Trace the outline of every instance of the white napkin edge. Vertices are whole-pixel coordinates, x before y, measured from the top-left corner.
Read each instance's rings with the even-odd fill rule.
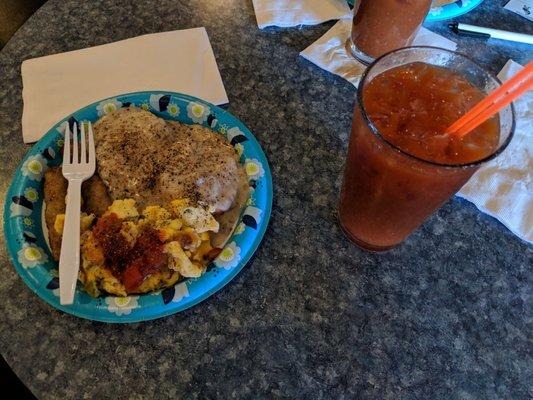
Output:
[[[306,16],[301,15],[301,8],[287,9],[261,9],[256,0],[252,0],[257,23],[259,29],[263,29],[267,27],[274,26],[284,28],[311,25],[315,25],[332,20],[336,20],[352,16],[352,12],[347,3],[343,0],[331,6],[338,9],[331,9],[322,16],[317,13],[313,13],[314,10],[307,10]]]
[[[500,222],[515,235],[526,242],[533,243],[533,193],[529,193],[528,198],[516,199],[513,205],[513,211],[522,210],[523,219],[521,226],[518,227],[508,221],[501,218],[501,207],[494,211],[489,205],[495,198],[482,193],[476,192],[474,187],[470,187],[468,182],[456,195],[467,200],[475,205],[477,209],[486,214],[491,216]],[[508,79],[516,72],[523,68],[522,64],[517,63],[510,58],[497,76],[502,82]],[[532,136],[533,132],[533,121],[530,117],[522,116],[522,121],[518,121],[520,117],[517,112],[516,119],[517,125],[521,124],[529,123],[532,128],[528,135],[527,127],[522,127],[524,136]],[[475,179],[476,175],[479,171],[470,178]],[[511,140],[519,140],[516,137]],[[492,166],[493,170],[498,167]],[[523,119],[528,119],[527,123]],[[481,172],[484,167],[480,167]]]
[[[321,37],[299,53],[301,56],[319,67],[329,72],[339,76],[348,81],[357,87],[362,74],[366,68],[363,64],[356,60],[347,50],[345,45],[351,31],[351,16],[348,18],[344,18],[340,20]],[[421,27],[415,38],[413,45],[426,46],[432,45],[435,40],[439,42],[438,46],[453,51],[458,47],[456,43],[426,28]],[[334,68],[330,69],[331,64],[334,64]]]

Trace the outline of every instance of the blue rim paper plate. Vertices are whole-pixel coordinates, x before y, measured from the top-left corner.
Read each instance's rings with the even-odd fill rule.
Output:
[[[437,21],[449,19],[457,17],[470,11],[479,5],[484,0],[457,0],[456,2],[439,7],[431,8],[425,21]],[[348,3],[353,6],[355,0],[348,0]]]
[[[8,190],[4,208],[4,230],[9,254],[17,271],[27,285],[42,299],[57,309],[76,316],[97,321],[120,323],[144,321],[170,315],[191,307],[210,296],[233,279],[249,260],[258,247],[267,228],[272,206],[272,178],[267,160],[258,142],[245,125],[225,110],[197,98],[173,92],[149,91],[120,95],[94,103],[77,111],[53,127],[26,155],[15,172],[14,178]],[[60,305],[59,298],[57,263],[53,260],[45,238],[45,226],[43,212],[43,177],[47,167],[61,165],[60,149],[63,143],[65,124],[72,126],[77,121],[95,121],[103,115],[115,109],[130,105],[141,107],[165,119],[175,120],[188,124],[199,123],[226,137],[239,153],[250,181],[251,193],[236,229],[218,258],[211,264],[204,275],[196,279],[187,279],[170,288],[149,294],[129,296],[125,298],[110,296],[94,299],[78,287],[73,305],[67,306]]]
[[[457,0],[456,2],[442,6],[442,7],[431,8],[425,21],[438,21],[445,20],[457,17],[470,11],[482,3],[483,0]]]

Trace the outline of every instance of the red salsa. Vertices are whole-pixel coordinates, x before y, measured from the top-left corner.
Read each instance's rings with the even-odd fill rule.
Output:
[[[99,219],[94,228],[93,233],[103,250],[105,259],[106,266],[110,268],[114,276],[121,280],[127,291],[132,291],[138,288],[149,275],[159,272],[161,268],[166,264],[167,257],[163,250],[164,243],[159,239],[158,231],[148,227],[144,229],[132,248],[120,232],[122,224],[122,219],[118,218],[114,212]]]

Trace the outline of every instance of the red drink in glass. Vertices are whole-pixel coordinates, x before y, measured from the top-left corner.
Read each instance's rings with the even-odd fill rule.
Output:
[[[462,138],[444,134],[445,129],[482,99],[485,94],[498,86],[497,81],[466,57],[446,50],[428,47],[412,47],[395,51],[376,61],[366,72],[359,87],[358,104],[355,109],[351,135],[339,206],[340,224],[349,239],[362,247],[372,250],[386,250],[400,243],[436,209],[461,188],[482,163],[492,158],[506,147],[511,138],[514,125],[512,108],[507,108]]]
[[[423,22],[430,8],[432,0],[358,0],[354,8],[354,12],[350,46],[351,53],[363,63],[368,64],[378,57],[390,51],[410,45]]]

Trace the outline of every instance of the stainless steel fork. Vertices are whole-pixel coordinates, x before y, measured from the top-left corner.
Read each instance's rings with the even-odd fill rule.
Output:
[[[76,122],[71,132],[68,122],[65,133],[62,172],[64,177],[68,180],[68,186],[66,202],[66,210],[60,256],[59,269],[60,303],[65,306],[73,303],[76,285],[78,277],[80,261],[80,224],[81,188],[82,182],[91,177],[95,171],[95,151],[92,127],[90,122],[80,122],[80,137],[78,141],[78,130]]]

